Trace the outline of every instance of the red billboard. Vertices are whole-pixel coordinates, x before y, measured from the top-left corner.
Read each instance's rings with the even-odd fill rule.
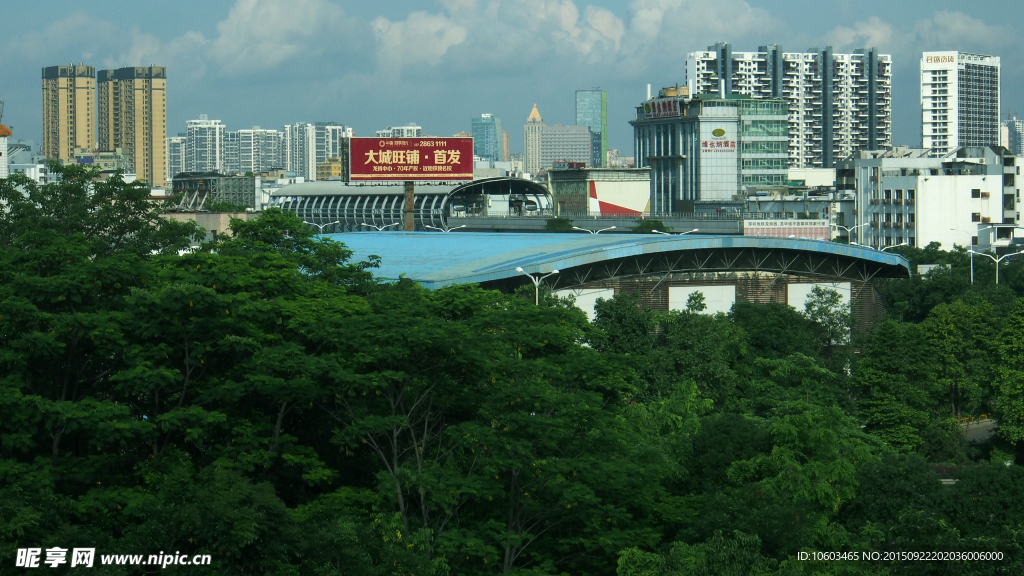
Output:
[[[385,181],[446,180],[473,180],[473,139],[461,137],[443,138],[378,138],[358,137],[350,139],[350,179],[364,181],[381,180]]]

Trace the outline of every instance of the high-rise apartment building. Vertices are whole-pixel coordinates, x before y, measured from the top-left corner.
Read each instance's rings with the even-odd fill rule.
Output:
[[[508,131],[502,131],[502,145],[503,153],[502,162],[510,162],[511,160],[510,144]]]
[[[100,70],[97,75],[99,144],[101,149],[111,150],[121,148],[126,156],[131,171],[137,174],[138,179],[154,185],[162,185],[167,179],[166,84],[166,67],[147,67],[127,67],[114,70]]]
[[[422,136],[422,128],[414,123],[411,123],[405,126],[391,127],[376,131],[376,136],[380,138],[413,138]]]
[[[255,125],[252,129],[238,130],[239,140],[239,173],[245,173],[250,172],[254,174],[266,173],[272,169],[285,167],[282,161],[282,149],[283,137],[282,133],[276,130],[263,129]]]
[[[210,120],[206,114],[200,114],[198,119],[188,120],[186,124],[186,151],[185,172],[222,172],[223,166],[225,125],[219,120]]]
[[[46,67],[42,69],[42,103],[43,129],[41,145],[41,152],[48,159],[63,161],[71,160],[75,148],[92,149],[96,147],[96,72],[94,66],[74,65]]]
[[[240,168],[240,136],[238,131],[224,130],[222,165],[221,173],[228,175],[238,175],[243,173]]]
[[[317,164],[326,163],[328,159],[342,157],[348,140],[353,136],[353,129],[336,122],[316,122],[315,127],[315,160]]]
[[[1018,119],[1016,114],[1012,114],[1007,120],[1002,123],[1002,132],[1005,136],[1005,142],[1001,136],[1001,144],[1011,151],[1014,156],[1024,156],[1024,121]]]
[[[920,63],[921,76],[922,146],[942,154],[963,146],[977,147],[1000,144],[1000,57],[952,51],[923,53]]]
[[[296,176],[304,177],[306,181],[316,181],[316,132],[314,124],[302,123],[284,125],[283,136],[283,142],[281,152],[285,170],[294,172]]]
[[[594,89],[590,90],[579,90],[575,91],[576,105],[576,126],[587,126],[595,136],[594,149],[592,155],[592,159],[588,161],[588,166],[595,167],[606,167],[607,161],[606,156],[607,152],[607,95],[604,90]]]
[[[716,94],[723,98],[733,94],[747,95],[755,99],[782,98],[788,103],[789,161],[790,167],[805,168],[818,167],[831,168],[836,160],[848,157],[856,151],[891,147],[892,55],[880,54],[874,48],[857,50],[849,54],[835,53],[831,47],[786,54],[779,45],[760,46],[757,52],[733,52],[730,43],[718,43],[704,51],[691,53],[687,59],[687,86],[691,95]]]
[[[545,125],[541,116],[535,103],[524,127],[524,151],[523,155],[524,167],[524,171],[531,174],[536,174],[542,167],[541,163],[542,145],[542,137]]]
[[[173,181],[174,176],[185,171],[187,139],[183,133],[177,136],[167,138],[167,175],[166,182],[170,185]]]
[[[500,119],[490,114],[481,114],[481,117],[471,119],[471,132],[473,139],[474,155],[492,162],[503,161],[505,154],[503,149],[504,144]]]

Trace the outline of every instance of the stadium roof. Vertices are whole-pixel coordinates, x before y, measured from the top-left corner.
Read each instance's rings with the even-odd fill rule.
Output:
[[[521,277],[516,268],[521,266],[527,273],[546,273],[559,269],[566,283],[572,284],[566,273],[574,270],[589,270],[586,275],[575,274],[579,284],[598,277],[590,272],[596,266],[616,263],[619,276],[634,268],[641,274],[658,266],[649,267],[655,260],[668,263],[659,272],[746,270],[815,275],[866,280],[872,277],[909,277],[909,263],[901,256],[864,247],[812,240],[742,236],[655,235],[649,234],[483,233],[454,231],[450,233],[432,232],[363,232],[326,235],[354,249],[356,260],[363,260],[374,254],[381,257],[381,267],[374,273],[380,278],[394,279],[403,276],[431,289],[459,283],[485,283]]]

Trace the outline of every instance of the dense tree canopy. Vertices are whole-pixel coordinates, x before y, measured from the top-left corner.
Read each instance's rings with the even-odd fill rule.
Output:
[[[201,229],[160,218],[142,188],[75,168],[58,168],[60,182],[39,186],[17,176],[0,183],[0,574],[13,570],[17,548],[97,548],[97,554],[211,554],[211,566],[168,566],[168,574],[546,574],[1017,574],[1024,570],[1020,443],[1024,435],[1024,299],[1024,269],[1005,263],[996,288],[992,262],[975,260],[975,284],[964,252],[904,249],[912,263],[944,264],[924,277],[877,283],[889,313],[871,326],[851,326],[851,315],[833,291],[818,290],[805,309],[739,302],[728,314],[707,315],[702,296],[694,294],[684,311],[656,313],[628,292],[598,303],[593,323],[567,299],[499,293],[463,285],[430,292],[408,281],[381,284],[371,275],[378,259],[355,263],[345,245],[320,238],[288,214],[270,209],[252,221],[232,221],[232,234],[200,247]],[[998,552],[1003,560],[937,562],[800,559],[811,551],[846,553],[921,551]],[[1000,435],[984,444],[968,444],[961,421],[984,415],[998,417]],[[97,574],[143,574],[152,566],[104,565]]]

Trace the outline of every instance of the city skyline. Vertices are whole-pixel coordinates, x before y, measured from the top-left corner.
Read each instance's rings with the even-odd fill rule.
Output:
[[[194,6],[189,19],[142,8],[127,10],[123,24],[102,17],[136,5],[114,0],[92,2],[89,8],[61,0],[44,8],[17,4],[9,12],[22,26],[5,40],[8,57],[0,64],[7,123],[14,126],[14,138],[41,140],[42,114],[39,98],[39,69],[81,62],[99,69],[139,65],[167,66],[169,79],[168,133],[181,132],[186,122],[204,112],[232,127],[275,126],[333,118],[367,136],[379,128],[417,121],[428,134],[445,135],[467,130],[471,117],[490,112],[512,127],[523,122],[537,101],[548,123],[574,124],[574,91],[599,86],[608,92],[608,147],[628,151],[632,136],[628,121],[650,82],[654,89],[684,81],[686,65],[657,46],[668,40],[686,54],[723,40],[741,50],[754,50],[761,44],[778,42],[795,51],[831,44],[837,52],[874,47],[893,56],[893,143],[920,144],[919,59],[924,51],[956,50],[1000,56],[1003,62],[1003,116],[1016,111],[1016,94],[1024,84],[1019,37],[998,18],[1000,4],[984,14],[958,12],[953,2],[911,2],[897,14],[881,2],[839,2],[828,14],[808,15],[794,1],[702,3],[685,0],[658,3],[637,0],[624,7],[611,1],[459,2],[394,2],[384,6],[322,0],[243,0],[228,6]],[[509,129],[512,152],[523,151],[522,133]]]

